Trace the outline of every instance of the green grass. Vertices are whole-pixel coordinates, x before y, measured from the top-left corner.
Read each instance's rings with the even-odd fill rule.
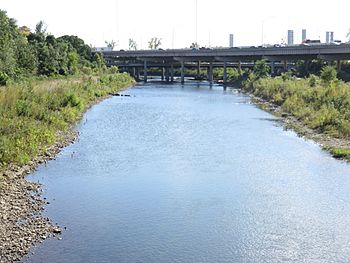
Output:
[[[306,79],[286,78],[276,77],[278,78],[265,78],[259,79],[249,78],[243,85],[243,89],[276,105],[281,106],[282,110],[298,119],[302,124],[314,130],[318,133],[324,134],[333,138],[350,139],[350,84],[338,80],[334,80],[329,83],[325,83],[315,76]],[[342,158],[350,160],[349,150],[336,148],[329,150],[336,158]]]
[[[326,86],[319,82],[313,87],[309,86],[310,79],[296,79],[284,80],[281,78],[265,78],[257,80],[247,81],[244,85],[245,90],[252,93],[257,96],[282,107],[283,111],[292,115],[310,128],[335,137],[350,139],[350,84],[340,81],[336,81]]]
[[[86,75],[71,77],[60,79],[52,79],[42,80],[34,79],[0,88],[0,172],[5,170],[11,163],[20,165],[24,165],[37,156],[40,152],[44,152],[47,147],[55,143],[58,133],[68,129],[79,120],[85,110],[90,105],[102,97],[125,88],[133,84],[133,79],[127,74],[112,74],[105,72],[92,76]]]
[[[332,156],[336,158],[343,159],[350,161],[350,150],[348,149],[339,148],[331,147],[326,147],[325,150],[329,151],[332,155]]]

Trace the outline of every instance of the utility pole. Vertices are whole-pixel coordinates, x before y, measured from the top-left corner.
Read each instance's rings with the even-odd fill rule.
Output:
[[[195,24],[195,29],[196,33],[195,31],[196,39],[196,44],[198,44],[198,0],[196,0],[195,16],[196,21]]]

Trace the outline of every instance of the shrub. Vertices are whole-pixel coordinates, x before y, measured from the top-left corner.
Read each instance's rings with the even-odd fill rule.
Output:
[[[325,85],[329,85],[331,82],[336,80],[337,78],[337,72],[335,68],[331,66],[326,66],[322,68],[320,78],[321,76],[321,79]]]

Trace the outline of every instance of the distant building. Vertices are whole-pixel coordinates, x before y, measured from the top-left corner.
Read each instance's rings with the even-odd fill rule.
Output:
[[[326,34],[326,43],[328,44],[333,43],[334,39],[334,32],[327,31]]]
[[[234,45],[234,36],[235,35],[231,34],[229,36],[229,46],[231,49]]]
[[[287,41],[288,45],[293,45],[294,43],[294,31],[292,30],[288,30],[288,43]]]
[[[109,51],[113,51],[113,48],[111,47],[95,47],[91,49],[96,52]]]
[[[306,29],[302,29],[302,42],[304,42],[307,38],[307,36]]]

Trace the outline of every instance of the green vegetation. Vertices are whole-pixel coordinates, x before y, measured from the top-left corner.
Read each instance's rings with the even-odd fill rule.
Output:
[[[57,38],[46,32],[46,25],[41,21],[37,24],[34,33],[26,26],[18,27],[15,20],[8,17],[5,11],[0,10],[0,86],[6,85],[12,81],[20,81],[28,77],[37,76],[41,76],[74,75],[87,68],[95,69],[99,69],[103,66],[100,62],[101,54],[92,55],[90,47],[84,43],[84,41],[76,36],[64,36]]]
[[[110,70],[94,76],[86,76],[65,78],[49,80],[29,80],[19,84],[14,84],[0,89],[0,171],[3,170],[11,163],[22,165],[25,164],[55,142],[59,133],[66,130],[79,119],[81,115],[91,103],[106,95],[124,88],[132,84],[132,78],[127,74],[110,74]]]
[[[325,150],[327,150],[331,153],[333,157],[341,159],[345,159],[350,160],[350,150],[341,148],[333,148],[329,147],[327,148],[326,146]]]
[[[102,54],[98,53],[92,55],[91,48],[81,39],[75,36],[64,36],[57,38],[47,33],[45,25],[42,21],[38,23],[34,32],[25,26],[18,27],[15,20],[7,17],[6,11],[0,10],[0,172],[5,170],[9,164],[25,165],[40,153],[44,153],[48,147],[54,144],[64,132],[68,130],[80,117],[87,107],[102,97],[131,85],[134,80],[127,74],[120,74],[115,66],[107,69]],[[115,44],[112,40],[110,45]]]
[[[350,139],[350,84],[336,79],[337,71],[332,67],[326,66],[322,68],[320,77],[311,74],[308,78],[298,79],[288,72],[280,77],[272,78],[265,76],[259,78],[257,73],[251,73],[249,77],[243,84],[243,88],[256,96],[280,106],[284,112],[291,114],[308,127],[324,134],[337,138]],[[330,150],[334,156],[350,159],[349,150],[335,148]]]
[[[159,49],[158,48],[161,46],[162,42],[161,44],[161,39],[156,37],[153,37],[153,39],[152,37],[148,43],[148,47],[153,50]]]

